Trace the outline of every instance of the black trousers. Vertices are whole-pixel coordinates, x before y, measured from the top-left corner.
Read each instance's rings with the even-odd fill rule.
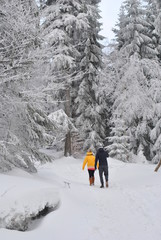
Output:
[[[107,183],[108,179],[108,166],[99,166],[99,174],[101,185],[104,186],[103,175],[104,172],[105,179]]]
[[[89,178],[94,177],[94,171],[96,170],[88,170],[89,176]]]

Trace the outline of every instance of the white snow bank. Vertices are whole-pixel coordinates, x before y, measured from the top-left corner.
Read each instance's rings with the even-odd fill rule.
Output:
[[[40,221],[36,221],[29,227],[29,231],[22,232],[10,230],[3,228],[0,229],[0,239],[13,240],[55,240],[87,240],[85,239],[99,240],[153,240],[151,239],[160,240],[161,232],[161,213],[160,209],[161,197],[161,171],[154,172],[155,166],[151,164],[147,164],[135,163],[126,163],[110,158],[108,159],[109,167],[109,188],[100,189],[99,171],[95,171],[95,186],[89,186],[89,180],[87,168],[83,171],[82,167],[84,156],[80,159],[75,159],[71,157],[57,159],[51,163],[47,163],[38,167],[38,172],[33,175],[20,171],[12,172],[12,175],[0,175],[0,198],[4,198],[6,194],[10,194],[11,198],[18,199],[26,193],[33,193],[32,199],[27,195],[26,203],[36,201],[40,204],[46,200],[38,201],[45,195],[49,203],[50,197],[46,196],[49,190],[53,188],[53,198],[55,199],[54,191],[56,185],[59,190],[61,204],[59,208],[46,216]],[[43,191],[44,195],[37,196],[35,191],[39,192],[38,189]],[[69,188],[65,182],[71,183]],[[21,187],[21,192],[17,189]],[[9,200],[7,197],[6,202]]]
[[[54,210],[58,207],[59,203],[59,198],[57,190],[52,186],[48,184],[45,184],[40,181],[34,179],[34,177],[26,173],[21,173],[23,171],[17,170],[18,177],[14,176],[8,175],[10,174],[0,175],[1,182],[3,182],[3,186],[0,190],[0,228],[5,228],[19,230],[23,231],[27,229],[32,220],[43,215],[48,213],[49,211]],[[23,175],[23,177],[20,176]]]

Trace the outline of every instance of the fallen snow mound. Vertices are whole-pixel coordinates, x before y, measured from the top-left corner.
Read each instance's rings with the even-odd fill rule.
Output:
[[[30,179],[22,179],[19,177],[20,184],[12,185],[14,186],[4,190],[3,194],[1,191],[0,202],[0,228],[14,229],[15,230],[23,231],[27,230],[32,221],[40,217],[45,215],[49,212],[55,210],[59,205],[59,198],[57,190],[49,185],[45,186],[40,182],[38,181],[34,183],[34,180],[30,184]],[[4,180],[8,177],[4,175]]]

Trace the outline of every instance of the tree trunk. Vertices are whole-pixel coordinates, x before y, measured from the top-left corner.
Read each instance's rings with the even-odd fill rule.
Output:
[[[66,135],[65,143],[64,156],[71,156],[72,153],[71,148],[71,136],[70,129],[69,131]],[[69,85],[66,90],[66,100],[65,107],[65,111],[68,117],[70,117],[71,113],[70,104],[70,90]]]
[[[72,152],[71,151],[71,135],[70,130],[66,135],[65,143],[64,156],[67,156],[65,157],[70,156],[71,156]]]
[[[154,171],[157,172],[161,165],[161,158],[157,166]]]

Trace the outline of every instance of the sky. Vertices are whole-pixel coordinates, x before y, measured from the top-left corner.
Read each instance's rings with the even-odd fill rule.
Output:
[[[124,0],[102,0],[100,4],[100,8],[101,12],[100,14],[102,18],[101,22],[103,23],[102,28],[101,35],[102,35],[110,40],[114,38],[114,34],[111,29],[114,27],[118,19],[119,10],[121,5]]]

